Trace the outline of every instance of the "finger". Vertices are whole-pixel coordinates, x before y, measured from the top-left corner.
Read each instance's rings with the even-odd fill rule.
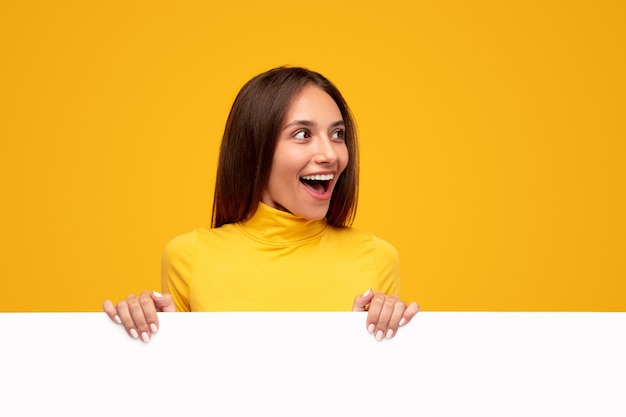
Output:
[[[158,292],[154,291],[151,295],[153,301],[157,310],[161,312],[176,312],[177,310],[173,299],[171,295],[166,293],[167,294],[162,294]]]
[[[149,328],[149,324],[146,318],[143,308],[142,304],[139,297],[132,295],[127,298],[128,309],[132,318],[134,324],[134,328],[137,333],[139,337],[144,342],[148,342],[150,338]]]
[[[403,316],[401,320],[400,321],[399,326],[403,326],[409,323],[412,318],[420,311],[418,303],[414,302],[412,302],[406,309],[403,314]]]
[[[353,303],[352,311],[359,312],[367,311],[367,306],[371,301],[374,296],[374,294],[370,288],[366,292],[361,295],[356,296]]]
[[[139,303],[143,312],[144,317],[148,327],[147,335],[150,336],[158,331],[159,323],[157,313],[157,309],[154,301],[152,298],[152,292],[148,291],[143,291],[139,297]],[[147,341],[143,338],[142,336],[142,340]]]
[[[128,306],[128,301],[124,300],[118,303],[116,308],[119,316],[129,336],[135,339],[138,339],[138,334],[135,328],[135,324],[130,313]]]
[[[118,314],[117,310],[113,304],[110,300],[105,300],[103,304],[103,308],[104,312],[108,315],[111,320],[118,324],[121,324],[122,322]]]
[[[400,300],[396,300],[394,307],[385,336],[388,339],[394,337],[397,332],[399,324],[403,317],[403,315],[407,307],[405,303]]]
[[[388,331],[391,318],[395,308],[396,303],[398,299],[396,295],[392,295],[386,296],[383,295],[384,298],[382,302],[382,306],[375,329],[375,336],[378,341],[382,340],[386,335]]]
[[[373,297],[369,305],[367,318],[366,323],[367,329],[370,334],[375,334],[380,315],[383,309],[386,297],[385,293],[377,292]]]

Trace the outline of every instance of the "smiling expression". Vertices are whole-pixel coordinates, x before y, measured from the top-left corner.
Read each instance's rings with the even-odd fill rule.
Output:
[[[340,110],[332,98],[321,88],[313,86],[306,86],[294,98],[287,112],[277,138],[269,180],[263,192],[261,201],[271,207],[286,211],[303,218],[317,220],[324,218],[328,211],[332,194],[339,177],[348,164],[349,157],[345,139],[345,126]]]

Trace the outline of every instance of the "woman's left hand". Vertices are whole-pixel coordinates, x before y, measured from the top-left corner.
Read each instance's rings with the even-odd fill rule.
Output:
[[[387,295],[381,292],[374,293],[373,291],[369,290],[362,295],[355,297],[352,311],[368,311],[366,326],[369,333],[374,334],[376,339],[380,341],[384,338],[392,338],[397,333],[398,327],[406,325],[419,311],[419,307],[417,303],[413,302],[407,306],[405,302],[401,301],[395,294]]]

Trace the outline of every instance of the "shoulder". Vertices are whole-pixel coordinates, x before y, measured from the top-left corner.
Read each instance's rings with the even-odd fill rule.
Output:
[[[164,255],[174,255],[183,252],[187,252],[195,248],[197,244],[198,234],[198,229],[190,232],[179,235],[173,238],[165,245],[164,250]]]
[[[168,269],[172,267],[178,269],[185,268],[189,269],[194,260],[196,255],[197,241],[197,230],[179,235],[170,240],[165,246],[162,253],[162,269]]]
[[[350,228],[336,228],[333,232],[343,236],[341,239],[346,239],[340,242],[341,247],[350,247],[357,255],[358,262],[366,262],[371,266],[375,276],[373,289],[384,292],[386,294],[398,294],[400,290],[400,261],[398,252],[392,244],[370,232],[358,229]]]
[[[375,251],[383,254],[387,254],[394,257],[399,256],[395,248],[392,244],[368,231],[351,227],[344,227],[340,228],[336,227],[329,227],[329,232],[334,235],[338,236],[339,238],[356,243],[358,242],[362,242],[372,246]]]
[[[371,235],[375,251],[379,257],[384,259],[388,259],[392,261],[399,261],[399,255],[396,249],[392,244],[387,241],[372,234]]]
[[[228,224],[217,228],[199,228],[194,230],[177,236],[173,238],[165,245],[163,254],[165,258],[179,257],[181,256],[188,257],[194,255],[198,250],[202,251],[207,247],[221,246],[230,240],[228,238],[235,234],[240,234],[234,224]]]

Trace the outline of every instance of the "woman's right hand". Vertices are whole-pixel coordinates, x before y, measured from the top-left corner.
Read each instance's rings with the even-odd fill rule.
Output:
[[[157,332],[159,328],[159,324],[157,312],[175,312],[176,308],[173,300],[170,294],[161,294],[157,292],[144,291],[138,296],[131,294],[125,300],[118,302],[116,306],[109,300],[105,300],[103,304],[103,308],[105,312],[113,322],[124,325],[129,336],[135,339],[141,338],[142,342],[148,342],[153,334]]]

